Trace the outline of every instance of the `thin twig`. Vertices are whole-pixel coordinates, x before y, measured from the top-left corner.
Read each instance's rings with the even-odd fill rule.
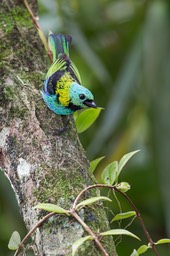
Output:
[[[84,228],[90,235],[94,240],[97,245],[103,253],[104,256],[109,256],[108,254],[100,242],[98,238],[93,232],[79,216],[75,211],[71,209],[69,212]]]
[[[38,29],[42,29],[41,28],[36,19],[27,1],[28,0],[24,0],[24,3],[31,16],[34,23]]]
[[[55,214],[57,213],[51,212],[45,216],[39,221],[38,222],[27,234],[23,239],[19,245],[18,248],[15,253],[14,256],[17,256],[19,252],[19,251],[23,245],[26,241],[33,233],[45,220],[49,218]]]
[[[30,14],[34,24],[35,24],[36,27],[38,31],[40,37],[42,41],[47,52],[51,62],[53,62],[53,59],[52,54],[48,46],[48,43],[42,29],[41,30],[41,26],[38,23],[36,18],[33,13],[27,1],[28,0],[23,0],[25,5],[27,9]]]

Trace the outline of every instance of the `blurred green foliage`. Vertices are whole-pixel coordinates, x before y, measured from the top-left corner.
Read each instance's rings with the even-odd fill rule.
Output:
[[[118,160],[126,153],[137,149],[141,150],[128,165],[119,180],[130,182],[132,188],[128,193],[137,206],[152,237],[155,241],[161,238],[170,237],[170,148],[170,102],[169,98],[170,92],[170,6],[169,0],[80,0],[39,0],[40,19],[39,23],[47,35],[49,30],[69,34],[73,37],[73,42],[70,56],[79,69],[83,83],[87,87],[94,93],[97,105],[104,108],[95,124],[82,134],[80,134],[80,138],[87,152],[88,158],[92,160],[97,157],[106,155],[105,159],[100,163],[95,175],[99,179],[101,171],[106,165],[114,160]],[[0,232],[0,253],[2,244],[4,248],[10,235],[15,229],[21,233],[23,223],[19,222],[14,203],[14,198],[7,182],[1,173],[0,186],[1,196],[0,221],[1,225]],[[140,242],[125,237],[117,248],[119,255],[130,255],[134,249],[140,247]],[[142,239],[143,244],[147,242],[137,220],[128,228]],[[158,247],[159,255],[168,255],[170,251],[168,246],[163,245]],[[132,210],[119,195],[123,211]],[[113,206],[112,211],[118,211],[117,206]],[[146,256],[154,255],[150,250]],[[2,255],[10,255],[6,250]]]

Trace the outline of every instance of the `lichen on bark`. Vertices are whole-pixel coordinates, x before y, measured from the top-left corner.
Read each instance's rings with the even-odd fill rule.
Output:
[[[44,74],[47,68],[47,58],[40,40],[22,1],[16,0],[3,0],[0,4],[1,13],[0,16],[0,32],[1,42],[0,55],[1,61],[0,68],[0,99],[1,103],[0,108],[0,167],[3,169],[13,188],[27,228],[30,230],[45,213],[33,208],[38,203],[50,202],[58,204],[68,209],[79,192],[86,186],[94,183],[94,179],[88,174],[89,164],[76,132],[74,121],[71,117],[67,131],[60,136],[53,135],[54,130],[61,127],[68,117],[63,117],[57,116],[47,109],[42,100],[39,92]],[[62,216],[53,216],[37,230],[33,236],[33,247],[38,255],[71,255],[71,245],[79,238],[85,235],[83,228],[79,223],[71,218]],[[89,224],[95,232],[103,231],[109,228],[108,223],[104,209],[96,203],[95,207],[88,208],[80,212],[81,217]],[[78,255],[103,255],[91,241],[82,246]],[[106,239],[105,245],[106,249],[110,255],[116,255],[114,244],[111,237]],[[86,197],[98,193],[94,191],[87,194]],[[29,2],[35,6],[34,0]]]

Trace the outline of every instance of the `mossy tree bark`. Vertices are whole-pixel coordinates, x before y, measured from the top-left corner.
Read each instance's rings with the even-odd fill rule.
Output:
[[[53,136],[53,130],[61,127],[67,118],[55,115],[46,107],[41,99],[39,90],[47,68],[47,59],[41,42],[34,27],[31,19],[22,1],[16,0],[2,0],[0,3],[0,35],[1,39],[0,52],[1,59],[0,78],[0,166],[10,181],[14,191],[27,228],[31,229],[44,214],[44,212],[33,208],[37,203],[44,202],[56,203],[65,208],[69,208],[73,200],[84,187],[93,183],[93,179],[88,174],[89,164],[87,160],[83,149],[78,138],[73,120],[69,122],[69,129],[60,136]],[[33,241],[33,250],[36,255],[71,255],[71,245],[79,238],[85,235],[85,232],[80,224],[71,218],[62,216],[55,215],[44,224],[38,228],[32,237]],[[91,228],[95,232],[104,231],[109,229],[106,215],[101,206],[96,205],[81,211],[80,215]],[[90,242],[82,246],[78,255],[102,255],[94,243]],[[109,237],[103,240],[104,248],[108,251],[109,255],[116,255],[113,240]],[[34,0],[28,2],[35,13],[37,6]],[[87,195],[91,196],[91,192]]]

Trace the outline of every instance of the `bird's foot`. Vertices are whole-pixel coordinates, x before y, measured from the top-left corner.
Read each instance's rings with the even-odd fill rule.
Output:
[[[58,129],[56,129],[55,132],[54,130],[52,134],[55,136],[60,136],[61,135],[66,131],[70,120],[68,119],[64,126],[62,128]]]

